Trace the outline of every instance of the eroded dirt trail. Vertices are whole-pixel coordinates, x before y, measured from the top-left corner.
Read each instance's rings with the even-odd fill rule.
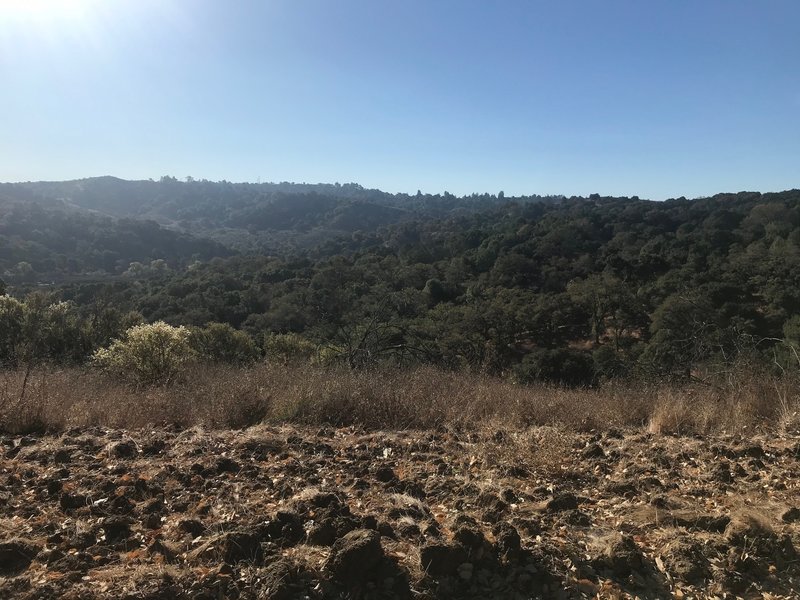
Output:
[[[715,438],[654,436],[635,431],[575,434],[545,428],[523,432],[460,433],[455,431],[370,433],[351,429],[312,430],[259,427],[244,431],[156,430],[129,432],[96,428],[73,430],[59,436],[0,437],[0,597],[5,598],[588,598],[797,597],[800,592],[800,440],[791,437]]]

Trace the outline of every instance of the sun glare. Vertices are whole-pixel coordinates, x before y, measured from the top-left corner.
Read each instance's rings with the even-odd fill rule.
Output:
[[[55,21],[74,21],[84,19],[98,2],[94,0],[0,0],[0,18],[5,19],[9,18],[14,20],[43,23]]]

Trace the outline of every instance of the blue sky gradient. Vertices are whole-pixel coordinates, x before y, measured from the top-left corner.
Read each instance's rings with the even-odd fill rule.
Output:
[[[800,186],[800,5],[797,0],[594,0],[510,1],[432,0],[75,0],[68,10],[55,1],[33,0],[0,0],[0,181],[71,179],[106,174],[127,178],[157,178],[163,175],[241,181],[355,182],[389,191],[539,193],[636,195],[656,199],[744,190],[774,191]]]

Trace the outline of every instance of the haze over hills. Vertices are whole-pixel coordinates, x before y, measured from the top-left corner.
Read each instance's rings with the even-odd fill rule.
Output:
[[[371,232],[380,228],[417,219],[446,218],[483,210],[506,200],[496,195],[485,194],[459,198],[451,194],[392,194],[354,184],[238,183],[188,179],[183,182],[167,175],[159,180],[128,181],[114,177],[101,177],[59,182],[32,182],[0,185],[0,203],[8,211],[12,205],[33,203],[59,211],[89,211],[94,215],[153,221],[166,228],[216,240],[235,249],[245,251],[276,252],[313,247],[325,241],[358,231]],[[557,197],[531,196],[515,199],[519,201],[554,201]]]

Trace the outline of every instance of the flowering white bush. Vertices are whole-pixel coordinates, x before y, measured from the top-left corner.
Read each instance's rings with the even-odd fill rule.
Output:
[[[97,350],[93,356],[93,363],[114,377],[140,385],[168,385],[176,379],[196,355],[189,342],[190,332],[186,327],[173,327],[161,321],[151,324],[137,325],[127,330],[123,338],[115,341],[108,347]]]

